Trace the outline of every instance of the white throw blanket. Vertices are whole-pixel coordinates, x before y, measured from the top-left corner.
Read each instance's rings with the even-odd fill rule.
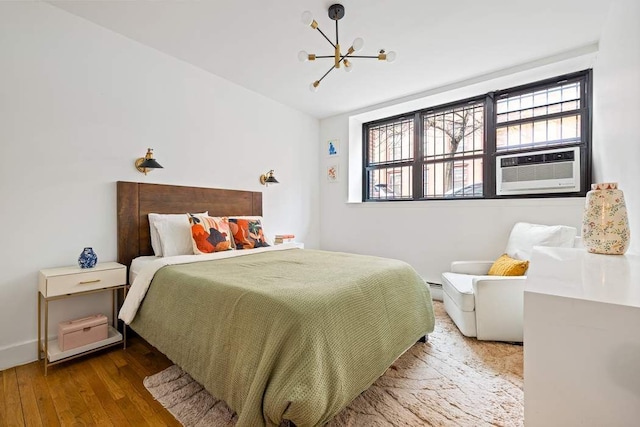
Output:
[[[234,250],[201,255],[185,255],[160,258],[146,264],[138,274],[130,288],[118,316],[122,320],[128,325],[132,322],[145,296],[155,274],[159,269],[165,266],[215,260],[248,255],[265,252],[294,249],[303,247],[303,245],[298,243],[287,243],[278,245],[253,249]]]

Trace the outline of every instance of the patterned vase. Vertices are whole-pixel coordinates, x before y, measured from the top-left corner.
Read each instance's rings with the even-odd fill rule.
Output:
[[[584,245],[590,253],[623,255],[629,247],[630,239],[630,233],[627,212],[623,192],[617,188],[617,183],[602,183],[600,184],[592,184],[592,190],[587,193],[586,201],[582,225],[582,234]]]
[[[96,254],[91,247],[85,247],[78,259],[78,261],[80,268],[91,268],[95,267],[98,259]]]

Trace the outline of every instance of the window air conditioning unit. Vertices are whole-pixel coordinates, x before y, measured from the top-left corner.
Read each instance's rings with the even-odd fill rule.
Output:
[[[580,192],[580,147],[572,147],[532,152],[528,154],[512,154],[497,156],[496,179],[496,195],[513,195],[551,193]]]

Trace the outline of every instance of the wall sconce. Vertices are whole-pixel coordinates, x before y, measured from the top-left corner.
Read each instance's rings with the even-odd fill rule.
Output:
[[[261,175],[259,179],[261,184],[267,186],[269,185],[267,184],[274,184],[279,183],[275,178],[273,175],[274,174],[274,170],[270,170],[270,171],[266,173]]]
[[[135,164],[136,169],[140,172],[146,174],[152,169],[163,168],[153,157],[153,150],[149,147],[145,157],[140,158],[136,159]]]

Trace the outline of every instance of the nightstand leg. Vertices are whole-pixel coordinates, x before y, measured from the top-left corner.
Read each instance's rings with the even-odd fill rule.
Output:
[[[112,290],[112,313],[111,311],[112,317],[112,322],[113,326],[117,331],[117,324],[116,307],[117,293],[117,289]]]
[[[45,299],[44,318],[44,375],[47,376],[48,362],[48,306],[48,301],[49,300]]]
[[[123,340],[124,344],[123,349],[126,349],[127,341],[126,331],[127,329],[127,325],[123,320]],[[123,289],[123,302],[125,298],[126,299],[128,289],[126,285]]]
[[[41,295],[39,291],[38,294],[38,332],[37,351],[38,359],[36,360],[40,361],[41,359]]]

